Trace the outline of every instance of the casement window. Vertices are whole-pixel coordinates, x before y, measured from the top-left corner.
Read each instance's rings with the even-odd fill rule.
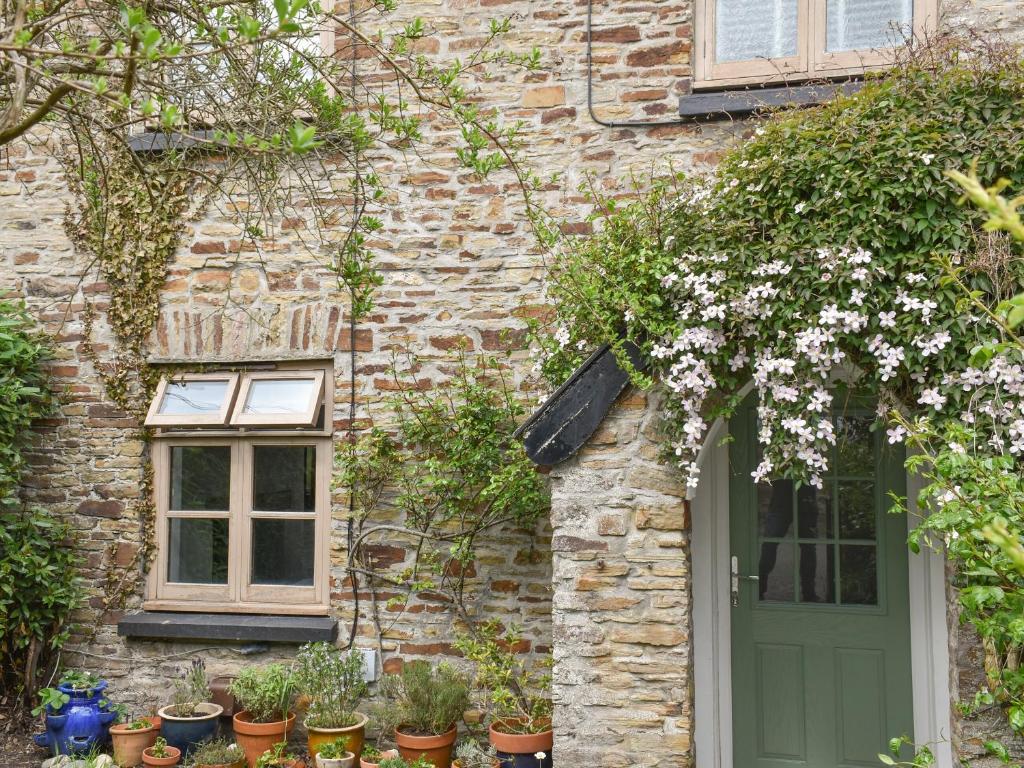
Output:
[[[147,609],[258,613],[324,614],[328,608],[332,397],[332,379],[330,367],[262,367],[258,370],[173,375],[161,380],[145,423],[157,428],[152,448],[156,515],[156,559],[150,571]]]
[[[696,87],[717,87],[748,84],[794,82],[816,78],[847,77],[892,63],[893,48],[910,32],[918,36],[936,26],[937,0],[696,0]]]

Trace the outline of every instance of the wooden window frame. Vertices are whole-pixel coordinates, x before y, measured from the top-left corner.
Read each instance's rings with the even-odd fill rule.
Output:
[[[326,615],[329,609],[329,538],[331,517],[330,480],[333,452],[332,438],[318,435],[236,433],[232,436],[206,437],[163,435],[154,440],[154,491],[156,498],[156,558],[149,574],[147,599],[143,607],[148,610],[184,610],[218,612]],[[261,445],[312,445],[317,449],[314,512],[254,512],[252,508],[252,448]],[[314,519],[313,585],[298,587],[282,585],[252,585],[248,583],[251,564],[251,521],[265,518]],[[227,586],[168,582],[169,520],[182,517],[203,519],[221,517],[229,518],[229,572]],[[170,451],[174,446],[231,446],[230,504],[228,512],[182,511],[169,510],[170,488]]]
[[[893,63],[894,48],[864,49],[831,53],[827,52],[827,0],[797,0],[797,55],[793,57],[716,63],[714,58],[715,48],[715,14],[718,0],[695,0],[695,43],[694,90],[717,89],[734,86],[794,83],[817,78],[840,78],[861,75],[868,71],[883,68]],[[912,33],[919,38],[937,27],[937,0],[913,0]]]
[[[288,370],[248,373],[243,376],[230,420],[230,425],[241,426],[281,426],[308,427],[315,424],[320,406],[324,399],[324,370]],[[314,381],[313,394],[305,412],[301,414],[244,414],[244,408],[254,381],[279,380],[282,379],[310,379]]]
[[[222,426],[227,424],[228,416],[232,411],[238,391],[239,374],[223,372],[219,373],[173,375],[162,378],[158,386],[144,423],[148,426]],[[228,385],[225,400],[217,414],[163,414],[159,412],[165,398],[168,386],[172,383],[186,383],[194,381],[221,381],[227,379]]]

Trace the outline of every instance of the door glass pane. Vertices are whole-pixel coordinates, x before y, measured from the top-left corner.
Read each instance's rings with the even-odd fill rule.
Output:
[[[777,479],[770,483],[761,483],[757,484],[759,532],[762,537],[773,538],[781,538],[789,535],[793,516],[793,481]]]
[[[169,382],[166,389],[158,411],[161,415],[179,415],[216,414],[224,406],[228,391],[229,380],[205,380]]]
[[[174,510],[213,511],[228,511],[230,494],[231,448],[227,446],[172,446],[170,450],[170,492],[169,509]]]
[[[169,522],[168,555],[168,571],[167,578],[169,582],[207,584],[228,584],[228,543],[229,523],[228,519],[171,518]]]
[[[800,563],[799,567],[800,587],[800,602],[811,603],[835,603],[834,574],[834,546],[829,542],[819,544],[799,544]]]
[[[869,482],[846,481],[839,483],[839,536],[843,539],[857,539],[874,540],[876,536],[876,515],[874,485]]]
[[[893,47],[896,41],[902,39],[898,30],[908,31],[912,20],[913,0],[827,0],[827,38],[826,45],[829,52]]]
[[[839,565],[840,575],[841,602],[845,604],[876,605],[878,596],[876,565],[876,548],[872,545],[849,545],[845,544],[840,546],[840,561]]]
[[[831,482],[824,482],[822,490],[806,484],[797,489],[798,521],[798,534],[800,538],[825,539],[833,536],[833,510],[832,487]]]
[[[715,61],[722,62],[791,57],[797,54],[797,0],[717,0],[715,7]]]
[[[836,471],[838,475],[872,478],[875,472],[873,443],[874,435],[870,429],[874,419],[869,416],[856,415],[852,416],[844,415],[835,417],[835,428],[837,443],[837,454]]]
[[[256,519],[252,521],[252,554],[251,583],[267,585],[313,586],[314,536],[314,520],[302,520]]]
[[[242,413],[248,415],[304,415],[310,411],[310,403],[315,393],[316,380],[311,379],[255,379],[251,381]]]
[[[794,544],[790,542],[761,542],[758,575],[759,579],[758,583],[759,597],[760,601],[785,602],[793,602],[795,598],[794,576],[795,572],[795,557]]]
[[[253,472],[253,509],[260,511],[283,511],[312,512],[315,508],[315,464],[316,450],[314,446],[253,446],[254,463]]]

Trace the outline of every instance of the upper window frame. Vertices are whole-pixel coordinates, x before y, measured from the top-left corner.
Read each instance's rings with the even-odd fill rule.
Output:
[[[188,373],[163,377],[159,383],[145,420],[145,426],[176,426],[180,425],[209,426],[222,426],[226,424],[235,402],[238,386],[239,373],[230,372],[220,372],[218,373]],[[219,412],[206,414],[161,414],[160,409],[166,395],[168,386],[173,383],[186,383],[194,381],[221,381],[228,380],[226,397]]]
[[[894,48],[862,49],[832,53],[827,52],[826,0],[797,0],[797,55],[792,57],[770,59],[766,58],[720,63],[715,63],[715,14],[718,0],[695,0],[694,90],[720,89],[736,86],[792,84],[819,78],[841,78],[859,75],[892,65]],[[937,26],[938,0],[913,0],[912,33],[919,38]]]
[[[284,370],[249,373],[244,376],[241,382],[231,415],[230,424],[244,427],[257,426],[278,426],[307,427],[315,424],[319,407],[324,397],[324,370],[310,369],[308,370]],[[306,410],[300,414],[245,414],[244,409],[254,381],[280,380],[283,379],[314,379],[314,385],[311,399],[306,405]]]

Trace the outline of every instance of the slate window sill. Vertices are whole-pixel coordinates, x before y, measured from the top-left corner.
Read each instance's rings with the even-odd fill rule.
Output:
[[[734,117],[743,117],[774,108],[790,106],[810,106],[830,99],[840,92],[850,94],[860,90],[864,85],[861,80],[847,82],[788,87],[770,87],[714,92],[693,93],[681,97],[679,101],[679,116],[697,122],[719,120]]]
[[[300,643],[322,641],[333,642],[337,635],[338,627],[336,619],[325,617],[188,613],[145,611],[124,616],[118,623],[118,635],[128,638],[159,640],[185,640]]]

